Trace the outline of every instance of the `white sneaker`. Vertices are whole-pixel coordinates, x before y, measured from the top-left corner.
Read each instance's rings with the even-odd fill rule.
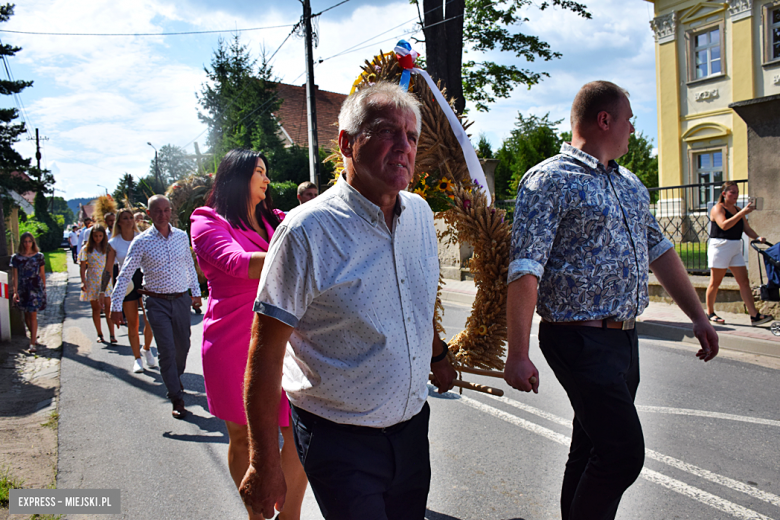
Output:
[[[134,360],[133,367],[133,373],[141,373],[144,371],[142,362],[140,358]]]
[[[141,353],[144,360],[146,364],[147,368],[152,368],[157,367],[157,363],[154,356],[150,350],[141,349]]]

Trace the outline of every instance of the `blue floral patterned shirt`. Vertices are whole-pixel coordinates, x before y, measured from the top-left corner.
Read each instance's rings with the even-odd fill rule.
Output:
[[[523,178],[518,190],[512,236],[512,247],[508,278],[509,283],[526,274],[533,274],[539,280],[537,312],[543,319],[554,322],[606,319],[622,321],[637,317],[648,305],[648,265],[673,246],[664,236],[649,209],[649,192],[636,176],[613,161],[606,168],[590,155],[564,143],[559,154],[535,166]]]

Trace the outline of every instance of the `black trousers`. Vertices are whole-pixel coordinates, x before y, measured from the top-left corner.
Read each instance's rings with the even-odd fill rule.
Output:
[[[426,402],[422,410],[410,420],[384,429],[362,427],[338,424],[296,407],[292,407],[292,420],[298,453],[323,516],[328,520],[424,520],[431,475],[428,438],[429,407]]]
[[[614,520],[623,493],[638,477],[644,462],[644,438],[634,402],[639,381],[638,341],[635,329],[629,331],[558,325],[542,322],[539,329],[539,343],[544,356],[567,393],[575,413],[570,451],[564,475],[561,497],[562,520]]]

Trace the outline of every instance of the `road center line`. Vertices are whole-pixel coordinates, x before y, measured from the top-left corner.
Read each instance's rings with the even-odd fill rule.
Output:
[[[648,406],[639,405],[635,407],[640,411],[644,412],[704,417],[730,420],[750,423],[780,427],[780,421],[760,418],[723,413],[698,410],[666,407]]]
[[[664,463],[680,470],[743,493],[776,506],[780,508],[780,496],[758,489],[745,483],[710,471],[646,448],[646,457]],[[571,421],[518,401],[507,398],[488,395],[490,398],[564,426],[571,426]]]
[[[745,520],[772,520],[771,518],[680,481],[645,468],[640,475],[647,480],[664,486],[669,489],[738,518]],[[569,447],[571,441],[570,437],[561,434],[478,401],[462,395],[460,401],[473,408],[520,427],[560,444]]]

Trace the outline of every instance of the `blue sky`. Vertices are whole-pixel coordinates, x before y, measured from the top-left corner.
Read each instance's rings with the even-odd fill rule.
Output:
[[[24,47],[9,63],[14,77],[36,82],[21,94],[28,123],[50,139],[44,142],[42,165],[55,172],[57,194],[69,198],[98,195],[105,185],[111,192],[125,171],[139,177],[147,174],[155,152],[145,143],[183,145],[191,153],[195,139],[205,150],[205,126],[198,121],[196,94],[206,80],[203,67],[209,63],[219,34],[138,37],[51,36],[0,33],[3,42]],[[528,9],[522,31],[539,36],[564,56],[555,61],[526,63],[509,55],[489,55],[485,58],[551,74],[533,89],[517,88],[510,97],[492,105],[490,113],[471,112],[473,140],[483,132],[496,149],[513,128],[517,113],[543,115],[549,111],[551,119],[565,119],[559,129],[568,130],[568,114],[573,96],[582,84],[595,79],[613,80],[630,91],[638,130],[657,141],[653,36],[649,27],[653,4],[640,0],[584,0],[594,17],[586,21],[567,11]],[[255,57],[263,46],[271,53],[278,48],[302,12],[297,0],[271,2],[134,0],[126,1],[80,0],[77,8],[66,0],[28,0],[17,4],[15,16],[0,29],[22,31],[88,33],[149,33],[238,29],[277,26],[282,28],[242,32],[241,38]],[[321,89],[346,93],[359,71],[359,64],[380,50],[390,50],[399,37],[423,39],[421,31],[413,34],[418,10],[406,0],[391,2],[352,0],[321,15],[318,24],[320,40],[313,57],[326,60],[315,68],[315,80]],[[305,81],[303,40],[292,36],[280,49],[272,63],[275,74],[285,83],[301,84]],[[339,0],[311,0],[314,13],[335,5]],[[16,148],[27,157],[34,157],[34,143],[24,140]],[[14,101],[8,97],[3,103],[9,107]],[[413,44],[423,54],[424,44]]]

